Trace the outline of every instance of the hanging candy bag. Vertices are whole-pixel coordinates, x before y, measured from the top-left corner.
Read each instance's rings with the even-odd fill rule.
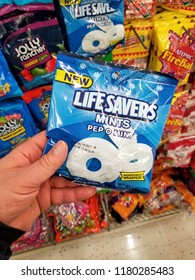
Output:
[[[0,83],[0,101],[4,99],[16,97],[21,96],[23,93],[11,72],[8,65],[6,60],[1,50],[0,51],[0,78],[1,76]]]
[[[45,85],[29,91],[25,92],[23,96],[22,97],[24,101],[25,101],[29,108],[36,121],[38,127],[42,130],[46,129],[47,128],[48,118],[48,114],[50,103],[51,94],[52,90],[52,85]]]
[[[147,62],[149,55],[150,46],[153,27],[153,23],[152,20],[138,20],[134,21],[126,20],[125,23],[125,46],[122,46],[118,45],[112,52],[113,57],[113,61],[127,65],[132,61],[134,61],[134,65],[132,66],[135,66],[139,63],[145,59],[145,65],[144,70],[147,66]]]
[[[0,0],[0,7],[6,5],[13,4],[13,1],[11,0]]]
[[[59,0],[60,7],[63,17],[68,39],[69,51],[87,56],[107,53],[111,51],[118,43],[124,43],[124,2],[121,0],[111,0],[107,1],[103,0],[96,0],[92,2],[90,0],[74,1],[70,1],[70,5],[66,0]]]
[[[33,136],[37,133],[37,129],[28,108],[24,101],[20,99],[12,99],[8,100],[3,100],[0,104],[0,158],[7,154],[18,145]]]
[[[53,0],[13,0],[14,4],[23,6],[24,5],[38,3],[49,4],[53,4]]]
[[[57,61],[57,68],[53,86],[47,133],[49,139],[45,151],[46,153],[60,138],[68,143],[68,156],[66,161],[56,173],[60,175],[80,183],[103,188],[123,190],[133,192],[150,192],[150,183],[155,151],[160,139],[173,94],[178,81],[170,76],[109,64],[99,63],[80,56],[59,53]]]
[[[154,21],[154,31],[153,33],[151,53],[148,67],[149,69],[162,72],[173,76],[179,80],[179,85],[185,85],[187,82],[190,74],[193,70],[194,58],[195,51],[194,34],[195,30],[194,27],[195,21],[193,18],[189,18],[183,17],[182,19],[180,18],[173,19],[169,18],[167,20],[159,19],[156,21]]]
[[[17,27],[7,35],[5,34],[2,41],[2,50],[9,64],[12,71],[21,83],[26,91],[39,86],[53,82],[57,54],[59,50],[63,48],[63,40],[57,18],[55,17],[54,6],[50,4],[46,5],[37,4],[36,7],[28,5],[27,11],[25,14],[16,16],[7,23],[6,21],[1,23],[4,29],[9,29],[9,24],[12,24]],[[40,14],[41,12],[43,20],[40,20]],[[51,7],[47,14],[48,6]],[[21,23],[21,16],[23,20]]]

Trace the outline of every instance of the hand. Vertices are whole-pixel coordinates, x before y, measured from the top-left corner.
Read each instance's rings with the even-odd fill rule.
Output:
[[[0,160],[0,222],[25,231],[32,226],[33,223],[40,213],[46,210],[52,205],[58,205],[80,200],[84,200],[94,195],[96,191],[95,188],[85,186],[81,186],[71,182],[61,177],[53,175],[66,159],[68,149],[66,143],[63,141],[59,141],[46,155],[42,156],[42,153],[47,141],[45,130],[17,147],[5,157]]]

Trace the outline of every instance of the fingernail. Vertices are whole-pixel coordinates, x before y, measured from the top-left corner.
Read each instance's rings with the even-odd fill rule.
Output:
[[[57,142],[53,149],[54,154],[57,156],[65,155],[64,154],[64,153],[66,149],[66,143],[63,141],[61,140]]]

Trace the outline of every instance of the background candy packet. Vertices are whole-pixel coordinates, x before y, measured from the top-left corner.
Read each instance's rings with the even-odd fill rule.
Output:
[[[4,5],[11,5],[9,4],[21,5],[21,6],[34,3],[42,3],[47,4],[51,3],[52,5],[53,1],[54,0],[0,0],[0,7]]]
[[[57,54],[59,50],[64,49],[63,41],[60,28],[55,13],[53,4],[43,5],[45,4],[37,4],[32,6],[29,5],[25,8],[16,7],[15,14],[9,18],[1,21],[1,29],[4,30],[1,40],[2,50],[8,62],[13,73],[25,90],[32,89],[41,85],[51,83],[53,79]]]
[[[57,61],[57,68],[53,85],[47,132],[48,142],[44,152],[47,152],[60,138],[68,143],[68,156],[62,167],[58,170],[57,174],[85,185],[92,185],[97,187],[122,190],[130,192],[149,192],[154,157],[157,146],[161,138],[163,129],[170,106],[173,93],[177,84],[177,80],[170,76],[109,64],[99,63],[75,55],[59,53]]]
[[[14,4],[23,6],[24,5],[38,3],[49,4],[53,4],[53,0],[13,0]]]
[[[29,91],[25,92],[22,98],[25,101],[33,116],[39,129],[43,130],[47,128],[48,119],[48,115],[52,90],[52,85],[45,85]]]
[[[0,102],[0,158],[1,158],[10,152],[14,148],[21,143],[25,141],[29,138],[33,136],[37,133],[37,129],[31,115],[29,110],[26,104],[23,100],[19,99],[10,99],[9,101],[7,100]]]
[[[75,53],[80,54],[87,56],[107,53],[111,51],[118,43],[124,44],[124,2],[121,0],[111,0],[107,1],[103,0],[96,0],[92,2],[89,0],[74,1],[76,3],[70,2],[70,4],[63,0],[61,1],[58,0],[59,5],[55,4],[59,11],[60,9],[61,14],[60,18],[62,19],[61,24],[65,26],[66,33],[68,40],[68,50]]]
[[[0,51],[0,78],[1,76],[0,83],[0,101],[8,98],[21,96],[23,93],[11,72],[10,71],[9,67],[5,58],[1,50]]]
[[[4,5],[14,4],[13,3],[13,1],[11,0],[0,0],[0,7]]]

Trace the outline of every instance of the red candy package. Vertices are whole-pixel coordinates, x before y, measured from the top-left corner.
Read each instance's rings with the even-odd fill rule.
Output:
[[[195,130],[194,130],[187,133],[183,133],[178,135],[173,136],[169,138],[169,142],[167,145],[167,155],[165,160],[164,167],[188,167],[190,163],[193,153],[195,150]]]
[[[175,92],[175,93],[172,100],[171,106],[166,122],[164,129],[162,138],[165,139],[180,132],[182,127],[182,119],[184,115],[186,107],[187,97],[188,99],[189,91],[187,90],[180,92]]]
[[[157,0],[141,0],[143,1],[135,0],[125,0],[125,18],[136,19],[146,19],[151,18],[155,15],[157,3]]]

